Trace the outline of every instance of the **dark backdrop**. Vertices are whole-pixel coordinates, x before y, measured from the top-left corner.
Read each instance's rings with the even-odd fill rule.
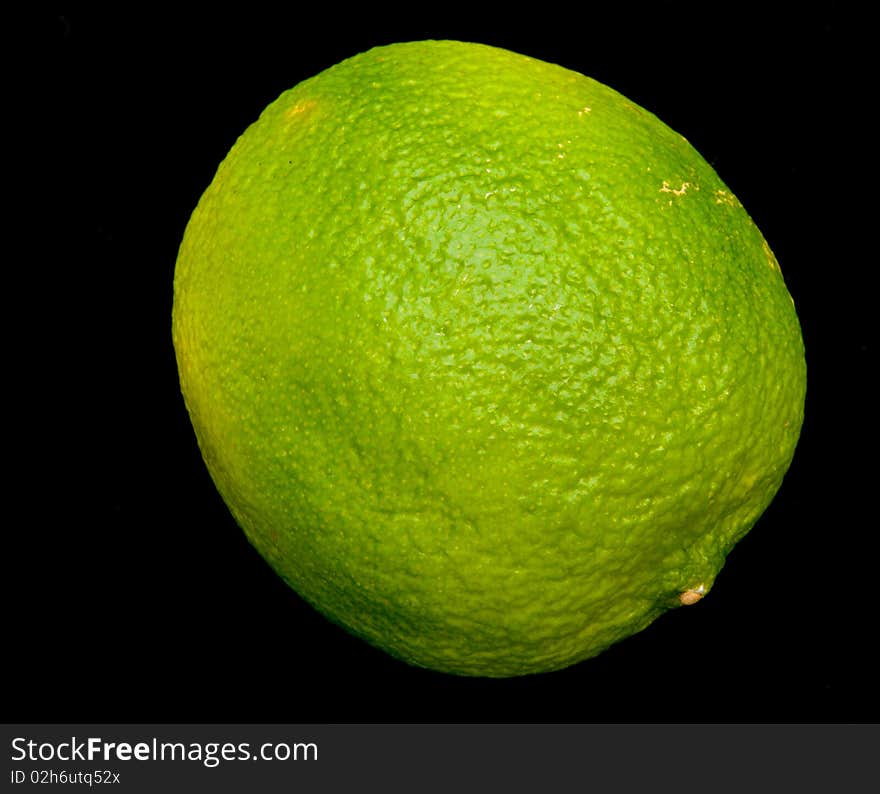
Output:
[[[874,656],[876,520],[870,506],[874,484],[868,370],[874,354],[864,198],[870,196],[860,36],[864,21],[822,7],[774,17],[759,8],[704,12],[680,3],[654,3],[598,13],[570,4],[474,15],[475,10],[354,14],[339,6],[317,14],[154,14],[149,11],[50,15],[8,36],[25,42],[16,75],[29,109],[12,122],[37,144],[22,163],[39,196],[24,209],[36,220],[5,301],[14,323],[12,391],[22,398],[21,410],[6,416],[18,443],[7,480],[5,650],[8,680],[3,709],[6,721],[861,721],[880,718]],[[694,607],[669,613],[645,631],[594,659],[558,673],[501,681],[458,678],[407,667],[347,635],[299,601],[250,548],[216,493],[200,458],[179,391],[170,336],[171,285],[176,251],[189,215],[236,136],[283,90],[328,66],[373,45],[423,38],[458,38],[503,46],[589,74],[653,111],[697,146],[747,207],[777,254],[803,324],[809,371],[806,423],[793,465],[773,505],[731,555],[710,596]]]

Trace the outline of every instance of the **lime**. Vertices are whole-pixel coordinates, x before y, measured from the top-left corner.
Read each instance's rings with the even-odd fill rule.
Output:
[[[777,492],[794,452],[802,421],[806,378],[800,325],[773,252],[736,197],[688,142],[648,112],[602,84],[564,68],[486,45],[426,40],[379,47],[349,59],[283,93],[236,142],[197,206],[184,235],[175,272],[173,333],[182,389],[204,459],[218,490],[252,544],[301,596],[342,627],[412,664],[464,675],[507,676],[564,668],[643,628],[664,611],[706,595],[732,546],[751,528]]]

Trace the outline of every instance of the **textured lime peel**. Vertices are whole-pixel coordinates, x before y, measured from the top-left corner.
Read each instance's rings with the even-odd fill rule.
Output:
[[[729,551],[769,505],[792,458],[803,418],[805,367],[799,323],[774,255],[738,200],[687,141],[621,95],[581,74],[496,48],[456,42],[417,42],[377,48],[349,59],[283,93],[236,142],[192,216],[181,246],[175,278],[173,333],[182,387],[203,456],[220,493],[254,546],[293,588],[333,621],[407,662],[459,674],[505,676],[558,669],[588,657],[643,628],[668,608],[696,602],[708,592]]]

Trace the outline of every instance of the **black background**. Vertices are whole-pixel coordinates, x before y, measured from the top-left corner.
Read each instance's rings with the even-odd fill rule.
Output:
[[[49,14],[8,37],[24,44],[15,77],[28,108],[12,124],[32,140],[22,159],[36,198],[19,200],[36,227],[10,230],[13,238],[28,236],[6,293],[7,317],[14,320],[9,366],[20,407],[8,413],[15,475],[7,477],[7,522],[4,719],[10,721],[222,721],[226,722],[449,721],[867,721],[880,717],[873,636],[876,631],[876,518],[869,508],[874,484],[868,373],[873,356],[867,275],[877,258],[865,252],[870,154],[865,145],[869,94],[862,91],[864,22],[835,7],[770,15],[762,8],[656,3],[603,11],[540,4],[526,11],[352,11],[194,14],[135,12]],[[369,46],[422,38],[454,38],[500,45],[592,75],[656,113],[700,150],[749,210],[778,256],[802,321],[809,368],[807,416],[797,456],[778,496],[750,535],[733,551],[710,596],[696,606],[669,613],[644,632],[567,671],[510,680],[465,679],[411,668],[348,636],[299,600],[252,551],[220,500],[202,463],[179,391],[169,330],[175,254],[189,215],[228,148],[264,106],[293,84]]]

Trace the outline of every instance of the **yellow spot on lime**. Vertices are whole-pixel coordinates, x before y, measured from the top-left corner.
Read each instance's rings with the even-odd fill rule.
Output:
[[[295,104],[287,110],[286,115],[289,118],[293,118],[309,112],[315,107],[316,103],[314,100],[306,99]]]

